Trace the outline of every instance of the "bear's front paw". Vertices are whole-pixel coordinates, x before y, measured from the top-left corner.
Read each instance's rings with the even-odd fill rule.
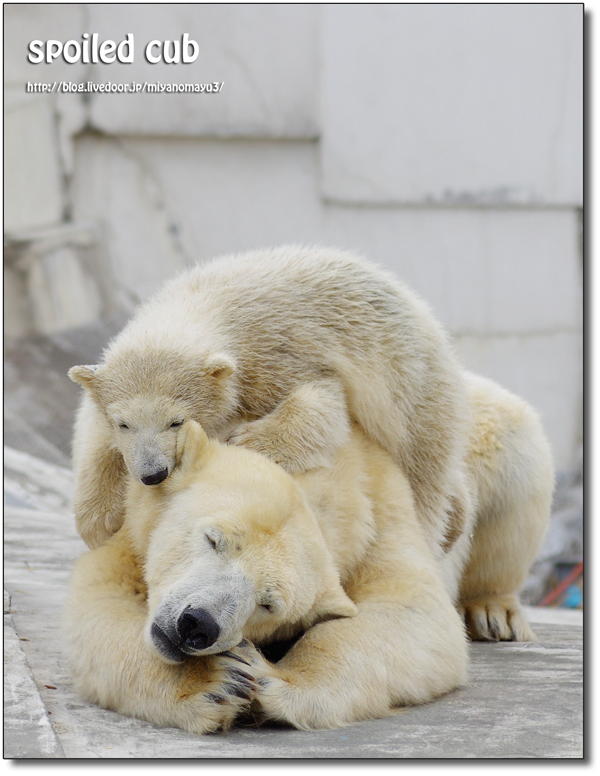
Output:
[[[212,673],[211,680],[204,693],[204,698],[221,718],[219,727],[226,728],[230,726],[238,715],[248,711],[258,689],[258,683],[254,668],[254,654],[258,654],[253,646],[245,641],[230,650],[212,656]]]
[[[181,664],[181,675],[179,681],[176,706],[173,712],[173,718],[168,718],[167,723],[181,727],[189,732],[200,733],[214,732],[219,729],[228,729],[240,714],[248,711],[258,688],[258,684],[253,667],[252,657],[255,651],[254,647],[248,643],[244,642],[228,651],[204,657],[194,658]]]
[[[286,724],[308,730],[314,728],[309,718],[313,710],[309,692],[304,694],[288,674],[279,670],[276,664],[270,663],[258,652],[256,659],[252,662],[258,686],[252,706],[252,713],[256,721],[263,722],[268,720]]]
[[[331,708],[332,702],[327,700],[327,690],[321,691],[315,688],[299,686],[289,678],[280,675],[276,667],[272,666],[265,676],[258,678],[259,687],[251,710],[259,723],[268,720],[286,724],[302,730],[312,730],[336,727],[340,724],[337,719],[335,710]]]
[[[251,642],[245,640],[234,649],[216,656],[225,658],[232,657],[233,651],[238,659],[242,658],[244,662],[240,667],[248,682],[248,676],[252,676],[252,701],[249,705],[254,722],[260,722],[268,719],[291,724],[296,724],[295,720],[289,719],[289,706],[293,699],[293,688],[281,674],[276,665],[268,661],[263,655]],[[220,692],[213,698],[213,702],[222,703],[224,693]],[[249,710],[247,705],[241,710],[244,712]],[[211,696],[216,692],[212,690]],[[234,672],[237,673],[234,665]]]

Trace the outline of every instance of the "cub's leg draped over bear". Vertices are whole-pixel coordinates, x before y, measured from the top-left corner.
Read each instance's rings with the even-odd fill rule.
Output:
[[[70,377],[86,389],[76,424],[73,451],[76,484],[74,507],[79,532],[90,547],[102,545],[122,524],[126,472],[150,486],[171,475],[177,458],[182,423],[190,418],[200,423],[209,436],[255,449],[294,474],[330,463],[349,436],[349,416],[390,454],[408,478],[414,495],[417,514],[432,548],[449,547],[472,510],[463,470],[469,429],[465,384],[444,331],[423,302],[402,284],[370,263],[343,252],[287,247],[227,257],[182,273],[142,307],[108,347],[99,365],[72,367]]]
[[[304,728],[327,728],[387,714],[393,706],[426,702],[466,682],[467,639],[455,602],[464,611],[470,632],[481,638],[526,640],[532,636],[516,595],[540,543],[547,521],[554,484],[549,448],[535,413],[521,400],[487,380],[465,374],[470,399],[471,431],[467,453],[467,484],[478,505],[445,555],[432,549],[417,515],[410,482],[393,458],[354,424],[329,465],[293,476],[255,452],[209,440],[198,424],[187,420],[179,431],[174,472],[152,489],[129,477],[124,527],[104,545],[85,554],[77,563],[71,583],[65,621],[75,683],[82,696],[109,708],[157,723],[200,733],[228,726],[250,703],[259,715]],[[302,635],[280,661],[272,665],[254,647]]]

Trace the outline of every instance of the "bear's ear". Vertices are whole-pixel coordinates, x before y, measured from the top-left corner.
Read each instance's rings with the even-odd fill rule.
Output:
[[[193,420],[188,420],[184,424],[177,438],[177,450],[176,454],[177,462],[177,467],[175,471],[185,475],[194,470],[200,465],[210,445],[209,439],[199,423]],[[172,479],[168,478],[167,482]]]
[[[353,617],[358,614],[358,609],[352,600],[347,596],[339,582],[337,584],[319,594],[310,613],[312,624],[338,618]]]
[[[91,388],[96,378],[98,370],[100,369],[100,365],[81,365],[72,367],[68,372],[69,378],[74,382],[86,388]]]
[[[236,369],[236,364],[233,358],[223,353],[216,353],[207,357],[204,367],[206,374],[217,379],[224,379],[229,377]]]
[[[318,598],[313,609],[318,621],[322,621],[346,617],[353,617],[358,614],[358,610],[355,604],[346,594],[340,585]]]

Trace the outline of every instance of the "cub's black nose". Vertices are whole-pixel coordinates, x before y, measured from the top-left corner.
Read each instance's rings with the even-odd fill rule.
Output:
[[[197,650],[202,650],[207,648],[214,644],[218,637],[220,632],[220,628],[212,616],[205,609],[193,609],[189,606],[180,616],[177,624],[177,628],[181,641],[181,647]]]
[[[159,483],[166,479],[168,475],[168,468],[165,468],[160,471],[150,475],[141,478],[142,483],[146,485],[154,485]]]

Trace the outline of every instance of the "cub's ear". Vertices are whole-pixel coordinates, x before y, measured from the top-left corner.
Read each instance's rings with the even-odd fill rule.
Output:
[[[204,367],[206,374],[214,378],[221,379],[227,379],[236,369],[236,364],[235,360],[226,354],[222,353],[218,353],[208,356],[205,362]]]
[[[353,617],[358,614],[358,609],[352,600],[348,597],[339,583],[319,594],[310,613],[312,620],[312,624],[338,618]]]
[[[81,365],[72,367],[68,372],[69,378],[74,382],[86,388],[91,388],[96,378],[98,370],[100,369],[100,365]]]
[[[195,420],[186,420],[177,437],[177,448],[176,453],[177,465],[173,474],[179,473],[184,476],[200,467],[204,458],[208,451],[211,444],[206,434],[200,425]],[[169,477],[167,483],[174,478]]]

